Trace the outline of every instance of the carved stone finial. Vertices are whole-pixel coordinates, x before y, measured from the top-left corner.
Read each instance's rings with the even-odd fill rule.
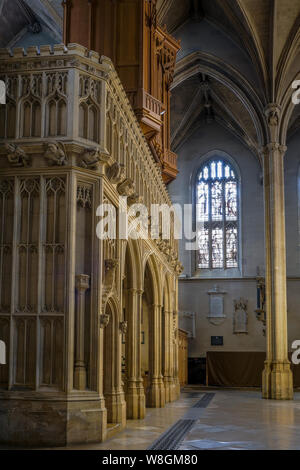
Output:
[[[5,147],[8,153],[7,154],[7,158],[10,165],[14,167],[25,167],[29,166],[30,160],[29,156],[28,156],[22,148],[13,144],[6,144]]]
[[[106,163],[109,161],[110,157],[109,155],[104,155],[106,154],[101,153],[99,149],[92,148],[88,148],[83,151],[81,155],[81,160],[79,165],[84,168],[89,169],[95,170],[99,169],[99,164],[102,163]]]
[[[108,325],[109,321],[110,318],[108,314],[100,314],[99,318],[100,324],[100,328],[104,328]]]
[[[121,333],[125,335],[127,331],[128,324],[127,321],[124,321],[120,322],[119,326]]]
[[[107,169],[107,176],[112,184],[120,184],[125,178],[125,166],[116,162],[113,165]]]
[[[50,142],[46,144],[46,149],[44,155],[45,159],[48,161],[49,165],[56,166],[62,166],[68,164],[65,148],[63,143],[55,141],[56,142]]]

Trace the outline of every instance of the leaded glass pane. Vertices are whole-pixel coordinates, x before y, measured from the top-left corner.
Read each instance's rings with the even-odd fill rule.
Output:
[[[226,265],[228,268],[233,267],[237,267],[238,265],[238,233],[236,225],[230,224],[226,229]]]
[[[212,268],[223,268],[223,229],[219,227],[216,227],[212,229],[212,237],[211,241],[212,247]]]
[[[237,220],[237,184],[235,181],[225,182],[225,206],[226,220]]]
[[[209,217],[209,186],[207,183],[201,182],[199,183],[198,192],[197,213],[197,220],[201,222],[208,221]]]
[[[209,231],[207,228],[203,227],[198,231],[198,247],[199,245],[198,254],[198,266],[201,268],[209,268]]]
[[[235,172],[231,167],[229,163],[221,160],[212,160],[199,171],[198,181],[196,205],[196,213],[197,221],[202,226],[198,231],[198,268],[216,268],[220,269],[238,267],[238,183]]]
[[[223,216],[223,199],[222,195],[223,191],[222,187],[222,183],[218,181],[214,181],[211,185],[211,201],[212,199],[211,216],[213,221],[217,221],[222,220]]]

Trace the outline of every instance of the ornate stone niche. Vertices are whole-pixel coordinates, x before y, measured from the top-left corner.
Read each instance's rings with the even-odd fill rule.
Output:
[[[233,333],[236,334],[248,334],[248,312],[247,314],[248,301],[244,299],[240,298],[238,301],[234,299],[234,304],[233,325]]]
[[[226,318],[224,311],[224,296],[227,292],[220,290],[219,285],[215,285],[213,289],[207,292],[209,296],[209,312],[207,318],[212,325],[219,325],[223,323]]]

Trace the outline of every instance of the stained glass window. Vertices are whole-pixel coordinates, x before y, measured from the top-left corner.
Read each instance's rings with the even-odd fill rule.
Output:
[[[198,174],[197,189],[196,211],[198,242],[198,268],[205,269],[219,269],[234,268],[238,267],[238,225],[239,220],[238,207],[238,181],[235,171],[226,160],[212,159],[203,166]]]

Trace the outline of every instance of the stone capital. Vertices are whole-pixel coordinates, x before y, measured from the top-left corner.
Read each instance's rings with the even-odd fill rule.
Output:
[[[270,142],[260,149],[260,153],[264,159],[266,157],[271,154],[269,153],[275,153],[273,152],[279,151],[283,157],[287,150],[287,146],[281,144],[277,142]]]
[[[80,274],[75,276],[75,285],[77,290],[80,291],[84,291],[88,289],[89,287],[90,276],[85,274]]]

